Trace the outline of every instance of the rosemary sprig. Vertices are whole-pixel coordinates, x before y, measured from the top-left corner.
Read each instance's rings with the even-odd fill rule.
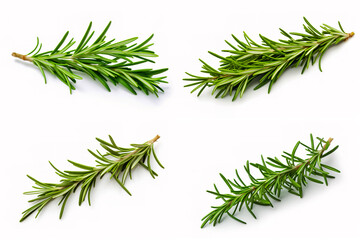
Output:
[[[78,187],[80,188],[79,201],[80,206],[87,198],[89,205],[91,205],[90,198],[91,191],[98,177],[101,179],[107,173],[111,174],[111,178],[115,179],[118,184],[130,195],[129,190],[124,186],[128,175],[131,179],[132,170],[139,165],[149,171],[150,175],[154,178],[158,174],[152,170],[150,163],[151,154],[153,156],[160,167],[164,168],[159,161],[155,153],[153,145],[159,138],[158,135],[152,139],[143,144],[131,144],[132,148],[125,148],[117,146],[112,137],[109,135],[110,142],[97,138],[96,139],[104,149],[106,153],[102,155],[99,151],[95,152],[88,150],[97,160],[98,165],[95,167],[88,166],[68,160],[69,162],[80,170],[74,171],[60,171],[50,162],[51,166],[55,169],[56,174],[61,177],[60,183],[49,183],[41,182],[28,175],[28,176],[36,185],[32,187],[36,190],[23,193],[29,195],[38,195],[35,198],[30,200],[34,205],[24,211],[20,222],[24,221],[28,216],[37,211],[36,218],[48,203],[55,199],[60,199],[59,204],[61,207],[59,218],[61,219],[67,201],[70,195],[75,192]]]
[[[232,35],[237,45],[235,46],[227,41],[225,42],[232,48],[229,50],[223,50],[223,52],[229,53],[229,56],[222,56],[209,51],[210,54],[220,59],[221,66],[217,70],[200,59],[203,65],[201,72],[208,74],[210,76],[198,76],[188,73],[191,78],[186,78],[183,80],[194,82],[184,86],[187,87],[194,87],[191,93],[199,89],[198,95],[199,97],[206,87],[213,87],[212,95],[216,93],[215,97],[224,97],[228,95],[233,96],[233,101],[242,96],[252,81],[259,81],[254,90],[258,89],[269,83],[268,92],[269,94],[273,85],[287,68],[292,67],[303,66],[302,73],[309,67],[310,63],[313,64],[319,59],[319,68],[321,72],[321,60],[325,52],[330,46],[335,45],[342,41],[346,40],[354,35],[354,33],[345,33],[339,21],[339,30],[323,23],[322,27],[322,32],[313,27],[308,20],[304,17],[305,22],[304,27],[306,33],[287,32],[281,29],[279,30],[288,40],[273,41],[261,35],[262,45],[255,43],[244,31],[244,37],[246,42],[240,41],[236,36]],[[293,37],[301,37],[295,40]]]
[[[224,194],[219,191],[214,183],[215,191],[206,191],[215,195],[217,199],[222,199],[224,203],[221,205],[213,207],[214,209],[202,219],[202,228],[207,224],[213,224],[214,226],[222,220],[224,213],[233,219],[243,223],[247,223],[235,217],[236,212],[246,208],[255,219],[256,217],[252,210],[254,204],[269,206],[273,207],[272,203],[270,199],[280,201],[281,190],[286,189],[290,193],[302,197],[303,195],[303,186],[306,186],[308,180],[313,182],[322,184],[323,182],[313,176],[321,176],[327,186],[329,178],[335,178],[327,171],[341,172],[332,167],[322,163],[322,159],[335,151],[339,147],[337,146],[327,151],[333,139],[331,137],[326,141],[320,138],[316,138],[319,142],[315,145],[313,136],[310,134],[311,145],[306,145],[299,141],[296,144],[291,153],[284,151],[282,156],[286,162],[281,162],[277,157],[273,158],[268,157],[266,161],[262,157],[262,164],[256,163],[251,163],[247,162],[244,167],[251,183],[246,185],[236,170],[237,179],[231,180],[226,178],[221,174],[219,174],[229,189],[231,193]],[[307,152],[308,158],[304,159],[297,156],[296,152],[299,146],[303,146]],[[260,178],[255,178],[251,173],[250,166],[257,168],[263,176]]]
[[[82,39],[75,49],[69,50],[75,43],[73,37],[69,42],[63,46],[69,33],[67,31],[54,50],[40,53],[42,46],[39,42],[38,37],[36,46],[31,52],[26,55],[19,54],[14,52],[12,56],[19,58],[25,61],[29,61],[39,68],[46,82],[45,69],[55,76],[69,87],[70,93],[76,89],[74,85],[77,79],[82,79],[77,72],[82,72],[101,83],[110,92],[109,81],[115,85],[121,84],[131,92],[136,95],[135,89],[142,91],[146,94],[152,93],[158,96],[158,92],[164,90],[158,85],[161,83],[168,83],[162,79],[167,77],[153,77],[168,70],[166,68],[155,70],[149,68],[143,69],[132,69],[133,66],[148,62],[154,63],[154,61],[148,58],[159,57],[154,52],[147,49],[154,44],[148,44],[154,35],[152,35],[140,44],[134,42],[139,38],[135,37],[117,42],[113,39],[105,42],[106,34],[112,22],[110,22],[96,40],[92,44],[88,44],[94,33],[91,29],[92,23],[91,21]]]

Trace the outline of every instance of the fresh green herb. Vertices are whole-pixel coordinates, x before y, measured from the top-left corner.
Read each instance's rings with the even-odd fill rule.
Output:
[[[131,144],[132,148],[124,148],[117,146],[112,137],[109,135],[109,142],[96,138],[102,147],[107,151],[103,155],[99,151],[95,152],[88,150],[97,160],[98,165],[95,167],[88,166],[68,160],[72,165],[82,170],[72,171],[60,171],[50,162],[51,166],[55,169],[56,174],[61,177],[60,183],[45,183],[37,180],[30,176],[27,176],[37,185],[33,186],[36,190],[23,193],[29,195],[37,195],[37,197],[28,202],[35,203],[21,214],[23,215],[19,222],[24,221],[28,216],[37,211],[37,216],[48,203],[55,199],[60,199],[59,205],[61,205],[60,218],[62,217],[66,203],[70,195],[75,192],[78,187],[80,187],[79,206],[87,199],[90,206],[90,194],[92,189],[95,185],[97,178],[101,178],[107,173],[111,174],[111,178],[115,179],[118,184],[130,195],[129,190],[124,186],[128,175],[131,179],[132,170],[139,165],[149,171],[150,175],[154,178],[158,174],[152,170],[150,163],[151,154],[162,169],[163,168],[155,153],[153,144],[160,137],[157,136],[143,144]]]
[[[266,162],[262,156],[262,164],[256,163],[251,163],[247,162],[244,167],[251,183],[246,185],[236,170],[237,179],[231,180],[226,178],[221,174],[219,174],[229,189],[231,193],[224,194],[220,192],[214,183],[215,191],[207,191],[215,195],[217,199],[223,199],[223,204],[218,206],[212,207],[214,209],[202,219],[202,228],[207,224],[213,224],[214,226],[222,220],[224,213],[233,219],[245,224],[245,222],[235,217],[236,212],[246,208],[255,219],[256,217],[252,210],[254,204],[269,206],[273,207],[271,199],[278,201],[282,190],[285,189],[290,193],[302,197],[303,195],[303,186],[307,186],[307,181],[323,184],[324,183],[315,176],[319,176],[323,178],[326,185],[328,184],[328,178],[334,178],[334,176],[330,175],[329,171],[340,172],[340,171],[332,167],[322,163],[322,159],[335,151],[339,147],[337,146],[327,151],[333,139],[331,137],[326,141],[320,138],[316,138],[319,142],[315,145],[314,140],[312,135],[310,135],[311,144],[306,145],[299,141],[295,146],[291,152],[283,152],[282,156],[286,162],[281,162],[277,157],[273,158],[268,157]],[[296,152],[299,146],[304,147],[307,152],[308,159],[297,157]],[[250,171],[250,166],[259,170],[262,175],[262,178],[255,178]]]
[[[166,71],[167,68],[155,70],[149,68],[143,69],[132,69],[133,66],[148,62],[154,63],[154,61],[148,58],[159,57],[153,51],[147,50],[152,44],[148,44],[154,35],[152,35],[140,44],[133,43],[139,38],[135,37],[118,42],[113,39],[109,41],[105,41],[105,35],[111,25],[111,21],[106,27],[100,35],[92,44],[88,44],[94,33],[91,29],[92,24],[91,21],[82,39],[75,49],[69,50],[76,42],[72,38],[64,47],[63,45],[69,33],[67,31],[53,51],[39,53],[42,47],[38,37],[36,47],[31,52],[26,55],[16,53],[12,53],[12,56],[31,62],[39,68],[46,82],[45,69],[54,75],[69,87],[71,93],[75,88],[74,84],[77,79],[82,79],[77,72],[82,72],[101,83],[110,92],[109,81],[115,85],[121,84],[133,94],[137,94],[135,89],[138,89],[146,94],[152,93],[158,96],[158,92],[164,90],[158,85],[161,83],[168,83],[162,79],[167,77],[153,77]]]
[[[325,52],[330,46],[335,45],[342,41],[346,40],[354,35],[354,33],[345,33],[339,21],[339,30],[325,24],[321,25],[322,32],[313,27],[305,17],[305,21],[304,28],[307,34],[294,32],[288,33],[281,29],[279,30],[288,40],[273,41],[261,35],[262,45],[255,43],[245,32],[244,35],[246,42],[241,41],[232,34],[237,46],[225,41],[232,49],[222,51],[231,55],[227,56],[221,56],[212,52],[208,52],[212,55],[220,59],[221,66],[217,70],[200,59],[203,65],[203,72],[210,76],[198,76],[187,73],[191,78],[185,78],[184,81],[193,81],[184,87],[195,87],[191,92],[199,90],[198,97],[206,87],[213,87],[212,95],[216,93],[215,97],[233,96],[233,101],[242,96],[252,81],[257,81],[258,83],[254,90],[258,89],[269,83],[268,92],[269,94],[273,85],[287,68],[292,67],[303,66],[302,73],[309,67],[310,63],[313,64],[319,59],[319,70],[321,71],[321,60]],[[295,40],[293,37],[301,37]]]

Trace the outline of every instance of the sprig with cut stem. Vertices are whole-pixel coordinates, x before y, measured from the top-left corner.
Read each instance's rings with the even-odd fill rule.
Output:
[[[335,178],[328,171],[341,172],[332,167],[322,163],[322,159],[334,152],[339,147],[337,146],[329,150],[329,147],[333,139],[329,138],[326,142],[323,138],[317,138],[318,142],[315,144],[313,136],[310,134],[310,144],[308,145],[298,141],[291,152],[283,152],[282,158],[286,161],[281,161],[276,157],[272,158],[268,157],[266,161],[261,155],[262,160],[262,164],[247,162],[244,168],[250,180],[249,184],[245,183],[236,169],[236,179],[232,180],[228,179],[221,174],[219,174],[229,189],[231,193],[221,193],[214,183],[214,191],[207,191],[216,196],[216,199],[221,199],[223,203],[217,206],[212,206],[213,210],[204,217],[201,227],[203,227],[207,224],[211,224],[215,225],[221,222],[224,214],[242,223],[247,223],[235,216],[235,214],[245,208],[256,219],[253,209],[254,205],[261,205],[274,207],[271,200],[280,201],[280,197],[282,190],[286,190],[290,193],[302,197],[303,195],[303,186],[307,185],[309,181],[322,184],[324,181],[327,186],[329,178]],[[300,146],[304,147],[307,153],[307,158],[298,157],[296,153]],[[254,177],[250,167],[254,167],[261,173],[262,177],[258,178]],[[322,181],[316,177],[323,177]]]
[[[233,96],[232,101],[236,100],[239,96],[240,99],[253,81],[258,83],[254,90],[258,89],[269,83],[268,92],[269,94],[273,85],[280,77],[285,70],[291,67],[303,66],[302,73],[312,64],[314,64],[318,59],[320,72],[321,70],[321,60],[325,52],[330,46],[335,45],[352,37],[354,33],[346,33],[339,22],[340,30],[325,24],[321,25],[322,31],[318,30],[304,17],[305,22],[304,27],[306,33],[287,32],[281,29],[280,32],[288,39],[284,40],[274,41],[264,36],[260,35],[263,44],[259,44],[254,41],[244,32],[245,43],[233,35],[236,45],[226,42],[230,47],[230,50],[222,50],[229,55],[225,57],[212,52],[208,52],[220,60],[220,67],[216,69],[200,59],[203,65],[201,72],[206,73],[208,76],[199,76],[187,73],[191,78],[184,78],[185,81],[192,81],[184,87],[194,87],[191,93],[199,90],[198,95],[199,97],[206,87],[212,87],[212,93],[216,98],[220,97]]]
[[[107,32],[112,22],[110,22],[96,40],[91,45],[89,43],[95,32],[91,31],[92,23],[91,21],[82,39],[75,49],[70,50],[76,43],[73,38],[66,45],[65,42],[69,33],[67,31],[58,44],[53,50],[40,53],[42,46],[37,37],[37,43],[35,48],[29,53],[24,55],[13,52],[12,56],[19,58],[25,61],[29,61],[39,68],[46,82],[45,70],[54,75],[69,87],[70,93],[75,89],[76,80],[83,78],[77,73],[81,72],[101,83],[108,91],[112,91],[107,83],[110,82],[114,85],[121,85],[134,94],[137,94],[135,88],[147,94],[152,93],[158,96],[158,91],[163,92],[163,89],[158,84],[168,82],[164,81],[165,76],[155,77],[168,70],[166,68],[154,70],[150,68],[136,69],[132,68],[147,62],[154,63],[150,58],[159,57],[148,48],[154,44],[149,43],[153,36],[152,35],[140,44],[135,42],[138,38],[138,36],[117,42],[113,39],[108,41],[105,40]]]
[[[28,216],[37,211],[36,217],[48,203],[55,199],[60,199],[59,204],[61,207],[59,218],[61,218],[63,214],[65,206],[70,195],[80,188],[79,201],[80,206],[87,198],[89,205],[91,205],[90,198],[91,191],[95,186],[96,180],[101,178],[107,174],[111,174],[110,178],[114,179],[130,196],[130,191],[124,186],[128,177],[132,178],[132,171],[135,167],[140,166],[146,169],[154,179],[158,174],[153,171],[150,162],[152,156],[154,157],[159,166],[163,168],[155,153],[153,144],[159,139],[158,135],[143,144],[131,144],[132,148],[125,148],[118,146],[109,134],[109,142],[96,138],[106,153],[102,154],[98,151],[87,150],[96,158],[97,166],[94,167],[85,165],[69,160],[67,160],[79,170],[62,171],[57,168],[50,162],[51,166],[55,169],[56,174],[61,177],[60,183],[48,183],[39,181],[32,177],[28,176],[35,184],[33,191],[25,192],[26,195],[37,195],[35,198],[28,201],[34,205],[24,211],[20,222],[24,221]]]

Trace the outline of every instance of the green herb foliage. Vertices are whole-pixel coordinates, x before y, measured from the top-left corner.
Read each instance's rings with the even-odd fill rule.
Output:
[[[152,35],[140,44],[136,43],[137,37],[130,38],[119,42],[115,42],[115,38],[109,41],[105,40],[107,32],[110,26],[111,21],[106,27],[100,35],[92,44],[88,44],[95,33],[91,29],[92,24],[91,21],[82,39],[75,49],[69,50],[75,43],[73,38],[66,44],[64,44],[69,33],[67,31],[54,50],[40,53],[42,46],[37,37],[37,44],[33,51],[26,55],[15,53],[11,54],[15,57],[32,62],[39,68],[46,82],[45,69],[54,75],[69,87],[71,93],[75,88],[76,79],[82,79],[77,72],[82,72],[101,83],[110,92],[109,82],[115,85],[121,84],[132,93],[136,94],[135,88],[147,94],[152,93],[158,96],[158,92],[164,90],[158,85],[161,83],[168,83],[162,79],[167,77],[153,77],[168,70],[166,68],[155,70],[147,68],[145,69],[132,69],[133,66],[147,62],[154,63],[150,58],[157,57],[155,53],[147,48],[154,44],[148,44],[154,35]]]
[[[253,204],[269,206],[273,206],[271,200],[280,201],[280,194],[285,188],[288,192],[301,197],[303,196],[303,186],[307,185],[309,181],[322,184],[323,180],[327,186],[329,178],[334,178],[328,171],[341,172],[332,167],[322,163],[322,159],[335,151],[339,147],[337,146],[328,151],[332,138],[326,141],[320,138],[316,138],[319,142],[316,145],[312,135],[310,135],[311,144],[306,145],[299,141],[295,146],[291,152],[283,152],[282,158],[286,161],[281,161],[276,157],[272,158],[268,157],[266,161],[262,156],[262,164],[247,162],[244,168],[250,180],[251,184],[245,184],[236,169],[237,179],[231,180],[226,178],[221,174],[219,174],[229,189],[231,193],[220,193],[215,184],[214,185],[215,191],[207,191],[215,195],[217,199],[221,199],[223,204],[212,207],[214,209],[202,219],[202,228],[207,224],[213,224],[214,226],[222,220],[224,213],[233,219],[245,224],[245,222],[235,217],[236,212],[246,208],[255,219],[256,217],[253,211]],[[300,146],[304,147],[307,153],[308,158],[301,158],[295,154]],[[258,169],[262,176],[260,179],[253,176],[250,170],[250,166]],[[323,177],[322,181],[315,177]]]
[[[298,33],[294,32],[288,33],[281,29],[279,30],[288,40],[273,41],[261,35],[262,44],[255,43],[244,31],[245,42],[241,41],[233,35],[236,45],[234,45],[227,41],[225,42],[232,48],[229,50],[222,50],[229,56],[223,56],[209,51],[209,53],[219,59],[221,66],[217,70],[200,59],[203,65],[201,70],[209,76],[198,76],[188,73],[191,78],[185,78],[184,81],[193,81],[184,87],[194,87],[191,93],[199,89],[198,97],[206,87],[213,87],[212,93],[216,98],[220,97],[233,96],[233,101],[239,97],[241,98],[251,82],[256,81],[257,85],[254,90],[258,89],[269,83],[268,90],[269,94],[273,85],[287,68],[292,67],[302,66],[302,73],[312,64],[319,60],[319,67],[321,72],[321,60],[326,50],[331,46],[352,37],[355,33],[345,33],[339,21],[339,30],[325,24],[321,26],[322,30],[321,32],[311,25],[308,20],[304,18],[306,24],[303,25],[306,33]],[[296,39],[293,37],[301,37]]]
[[[158,164],[163,168],[155,153],[153,144],[159,137],[159,135],[143,144],[131,144],[132,148],[125,148],[117,146],[112,137],[109,135],[109,142],[96,138],[107,153],[101,154],[99,151],[95,152],[88,150],[96,159],[98,165],[95,167],[88,166],[68,160],[73,165],[80,170],[60,171],[50,162],[51,166],[55,169],[56,174],[61,177],[60,183],[47,183],[39,181],[30,176],[27,176],[36,184],[33,191],[25,192],[26,195],[37,195],[37,197],[29,201],[34,205],[24,211],[20,223],[28,217],[28,216],[37,211],[36,217],[48,203],[55,199],[60,199],[59,204],[61,208],[59,217],[61,218],[63,214],[65,206],[70,195],[75,192],[80,187],[79,206],[87,199],[90,206],[90,196],[92,188],[95,187],[95,183],[98,178],[101,179],[105,174],[109,173],[114,180],[130,195],[129,190],[124,186],[128,175],[131,179],[132,170],[139,165],[147,170],[154,179],[157,173],[152,170],[150,163],[151,156],[153,156]]]

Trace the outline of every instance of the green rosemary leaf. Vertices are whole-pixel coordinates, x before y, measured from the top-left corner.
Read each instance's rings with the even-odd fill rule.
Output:
[[[339,27],[344,34],[345,32],[339,20],[338,23]]]
[[[46,76],[42,67],[37,61],[33,61],[34,64],[38,67],[41,72],[41,74],[42,74],[45,81],[45,85],[47,82]]]
[[[158,134],[157,136],[143,144],[136,144],[137,147],[131,148],[125,148],[117,147],[111,136],[109,136],[111,144],[101,139],[96,138],[101,144],[101,145],[106,151],[106,153],[97,155],[93,151],[88,150],[93,156],[100,160],[98,165],[94,167],[85,165],[69,160],[70,163],[82,171],[61,171],[54,166],[51,162],[49,162],[61,179],[59,183],[46,183],[39,181],[32,177],[28,176],[38,187],[34,186],[36,191],[25,192],[26,195],[36,195],[38,196],[28,202],[35,203],[21,214],[23,215],[20,221],[24,220],[35,211],[37,211],[37,216],[48,203],[56,198],[60,198],[59,205],[61,204],[59,219],[63,216],[65,206],[70,195],[80,186],[79,201],[78,200],[80,206],[88,197],[88,202],[90,206],[90,197],[91,191],[95,186],[96,179],[101,177],[108,173],[131,197],[130,191],[124,186],[129,175],[131,178],[131,169],[136,167],[139,164],[143,166],[142,160],[147,159],[147,165],[145,167],[154,179],[157,175],[151,168],[150,163],[151,155],[153,155],[159,165],[163,168],[155,154],[153,145],[159,138]],[[109,149],[111,147],[118,150]],[[122,180],[119,180],[120,176]]]
[[[311,181],[316,183],[323,184],[323,182],[317,179],[313,178],[309,176],[304,175],[306,176],[305,177]]]
[[[283,163],[277,158],[269,158],[266,162],[262,156],[262,164],[256,163],[251,163],[247,162],[245,166],[245,170],[250,180],[250,184],[245,184],[240,177],[237,170],[235,170],[237,177],[241,183],[241,186],[236,180],[231,181],[221,174],[221,178],[230,190],[229,194],[221,194],[215,184],[215,192],[207,191],[210,193],[216,195],[216,199],[221,199],[223,203],[218,206],[212,208],[214,209],[203,218],[201,228],[207,224],[211,224],[215,225],[220,222],[223,215],[225,213],[234,219],[242,223],[246,223],[235,216],[236,210],[240,211],[243,205],[252,216],[256,218],[253,209],[253,204],[268,206],[272,206],[270,198],[280,202],[280,194],[283,189],[287,189],[289,193],[302,197],[303,193],[302,187],[307,185],[306,179],[316,183],[322,184],[322,181],[310,175],[323,177],[327,185],[327,178],[334,178],[321,169],[326,168],[333,171],[338,172],[338,170],[322,163],[322,159],[336,150],[337,146],[328,152],[327,150],[333,139],[329,138],[327,141],[318,138],[319,143],[315,147],[311,134],[311,148],[299,141],[295,145],[291,154],[284,152],[287,155],[283,155],[287,164]],[[308,157],[305,161],[295,155],[300,146],[304,146]],[[256,179],[250,172],[250,166],[258,169],[264,177]],[[276,170],[270,168],[266,165],[277,168]],[[296,165],[292,164],[295,162],[300,162]]]
[[[86,31],[77,47],[73,50],[69,50],[76,42],[72,39],[62,48],[69,34],[67,31],[55,48],[51,51],[39,53],[42,47],[37,37],[37,42],[36,46],[29,54],[25,55],[14,53],[12,55],[25,61],[33,62],[40,70],[46,82],[45,69],[55,76],[61,81],[68,86],[71,94],[75,87],[71,82],[76,83],[75,79],[82,79],[77,73],[71,71],[82,72],[99,82],[109,91],[111,90],[108,84],[109,80],[113,85],[122,85],[131,93],[136,94],[136,89],[142,91],[146,94],[152,93],[158,96],[158,92],[162,90],[159,84],[168,82],[161,80],[167,77],[153,77],[169,70],[166,68],[156,70],[148,69],[142,69],[138,71],[129,67],[147,62],[154,63],[150,58],[158,57],[158,55],[148,49],[154,44],[148,44],[153,37],[153,34],[140,44],[133,43],[139,38],[135,37],[117,42],[115,40],[105,41],[106,34],[111,24],[110,21],[103,31],[93,43],[88,45],[89,42],[94,35],[94,31],[91,32],[92,22],[90,22]]]
[[[67,161],[69,162],[76,167],[86,170],[88,170],[93,171],[94,169],[94,167],[87,166],[79,163],[74,162],[70,160]]]
[[[320,32],[304,17],[305,22],[304,27],[306,34],[293,32],[288,33],[280,28],[281,34],[285,36],[287,40],[274,41],[261,35],[262,45],[255,43],[245,32],[244,35],[245,42],[243,42],[233,35],[232,36],[235,41],[239,45],[236,47],[227,41],[225,41],[231,48],[231,50],[221,50],[230,54],[227,56],[222,56],[216,53],[209,51],[210,54],[220,60],[220,66],[217,70],[201,60],[203,70],[201,72],[208,74],[208,76],[198,76],[187,73],[191,78],[185,78],[184,81],[194,81],[194,83],[185,85],[185,87],[193,87],[191,93],[199,90],[198,96],[203,92],[206,87],[213,87],[212,94],[218,97],[233,96],[232,101],[243,97],[245,90],[249,87],[248,83],[254,79],[258,80],[258,85],[253,89],[256,90],[269,83],[268,92],[269,94],[273,85],[286,69],[293,67],[302,66],[302,73],[319,58],[319,68],[321,72],[321,60],[324,53],[330,46],[335,45],[352,37],[354,33],[345,33],[339,22],[340,30],[324,24],[320,27],[325,31]],[[296,39],[293,37],[301,37]],[[246,81],[239,80],[246,79]]]
[[[79,46],[75,49],[74,53],[78,53],[83,47],[84,45],[84,43],[90,31],[92,26],[92,22],[90,22],[88,27],[82,39],[78,45]]]
[[[69,31],[67,31],[59,43],[51,53],[52,54],[56,53],[61,46],[63,44],[67,37],[69,33]]]
[[[339,173],[341,172],[337,169],[333,167],[323,164],[321,166],[335,172]]]
[[[27,54],[25,55],[30,55],[31,54],[36,50],[39,45],[39,39],[37,36],[37,42],[35,48]]]
[[[95,41],[94,44],[100,43],[99,42],[104,40],[106,32],[107,32],[111,24],[111,20],[100,35]]]

